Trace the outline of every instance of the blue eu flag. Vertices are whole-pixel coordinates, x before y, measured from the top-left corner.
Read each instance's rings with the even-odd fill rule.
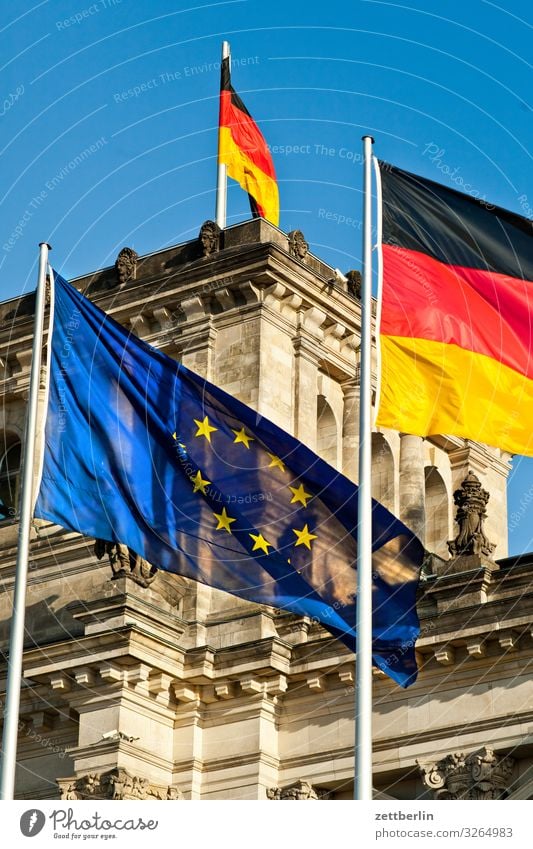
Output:
[[[356,531],[358,487],[294,438],[250,408],[128,332],[56,274],[43,473],[34,515],[88,536],[123,543],[157,567],[183,575],[251,601],[272,605],[316,620],[355,651]],[[404,687],[416,678],[414,646],[419,630],[415,599],[423,548],[415,536],[380,504],[373,503],[373,629],[374,663]]]

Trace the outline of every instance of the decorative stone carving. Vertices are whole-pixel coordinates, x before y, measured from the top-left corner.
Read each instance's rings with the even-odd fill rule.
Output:
[[[303,232],[300,230],[293,230],[288,233],[289,245],[289,251],[290,255],[301,261],[304,260],[307,255],[309,250],[309,246],[305,239]]]
[[[267,790],[267,798],[270,800],[317,800],[323,798],[327,792],[313,787],[309,782],[302,780],[298,780],[293,784],[284,788],[271,788]]]
[[[459,532],[454,540],[448,542],[448,547],[452,556],[456,557],[462,555],[483,555],[490,557],[495,547],[486,537],[483,528],[483,524],[486,517],[486,506],[490,496],[488,492],[482,488],[480,481],[473,472],[469,472],[467,476],[462,483],[460,488],[454,492],[454,501],[457,508],[456,522],[459,526]]]
[[[124,544],[119,544],[101,540],[95,540],[94,552],[96,556],[100,561],[107,553],[113,574],[113,579],[125,576],[132,579],[141,586],[146,587],[152,583],[157,574],[157,568],[148,563],[145,559],[135,553]]]
[[[362,280],[361,273],[356,270],[350,270],[346,272],[347,288],[348,292],[354,299],[361,300],[361,292]]]
[[[119,253],[115,262],[115,268],[119,285],[122,287],[131,280],[136,279],[136,271],[138,259],[138,254],[132,248],[124,247]]]
[[[179,789],[175,787],[152,784],[148,779],[132,775],[121,767],[116,767],[104,773],[90,773],[77,779],[73,778],[61,779],[57,782],[61,792],[61,801],[91,799],[132,800],[183,800],[183,795]]]
[[[425,786],[433,791],[435,800],[484,800],[505,799],[508,795],[508,788],[513,770],[514,762],[513,758],[497,756],[491,748],[485,747],[471,754],[454,753],[433,764],[423,764],[417,761]]]
[[[199,238],[200,243],[201,243],[203,256],[209,256],[220,251],[221,235],[222,231],[218,224],[211,220],[207,220],[202,225],[200,229]]]

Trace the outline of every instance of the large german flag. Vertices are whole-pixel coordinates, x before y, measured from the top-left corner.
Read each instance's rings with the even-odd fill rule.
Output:
[[[227,166],[228,175],[239,183],[248,194],[253,215],[263,217],[278,226],[279,221],[279,198],[275,171],[271,155],[265,140],[256,123],[231,85],[229,59],[225,58],[222,63],[221,74],[219,143],[219,162]]]
[[[533,454],[533,223],[518,215],[380,162],[383,212],[382,254],[383,266],[380,330],[381,373],[377,424],[416,435],[450,434],[479,441],[517,454]]]

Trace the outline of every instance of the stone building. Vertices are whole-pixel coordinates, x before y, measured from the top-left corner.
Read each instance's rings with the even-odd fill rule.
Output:
[[[353,786],[354,658],[346,648],[309,620],[244,601],[177,576],[155,571],[121,546],[94,546],[96,542],[40,520],[32,532],[16,793],[23,798],[294,799],[351,799]],[[421,637],[417,645],[421,670],[417,683],[405,692],[377,671],[374,676],[374,784],[379,798],[528,798],[533,795],[532,724],[533,685],[528,674],[532,658],[532,558],[507,558],[506,483],[511,457],[497,450],[447,435],[427,439],[385,431],[373,434],[373,494],[421,535],[429,552],[420,591]],[[220,231],[211,222],[203,226],[198,239],[139,258],[130,248],[122,250],[115,265],[72,282],[130,330],[253,407],[295,435],[352,479],[357,480],[359,306],[356,273],[349,273],[346,286],[329,266],[310,253],[302,233],[286,234],[259,218]],[[0,304],[1,427],[0,464],[0,540],[2,675],[3,682],[15,565],[20,451],[29,378],[33,301],[31,296]],[[456,525],[453,493],[463,517],[474,502],[479,527],[459,540],[468,523]],[[447,542],[459,539],[451,558]]]

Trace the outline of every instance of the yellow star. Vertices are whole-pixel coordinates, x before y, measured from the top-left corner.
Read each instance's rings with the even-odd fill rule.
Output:
[[[274,547],[269,542],[265,540],[262,534],[255,535],[253,534],[248,534],[254,542],[254,547],[253,545],[252,551],[258,550],[262,550],[266,554],[268,554],[268,547]]]
[[[290,504],[294,503],[299,502],[305,507],[307,506],[307,501],[313,496],[306,492],[302,483],[298,488],[290,487],[289,488],[293,494]]]
[[[225,530],[229,533],[232,533],[230,525],[237,520],[232,518],[227,515],[226,508],[224,507],[221,514],[213,514],[218,521],[217,525],[216,530]]]
[[[217,431],[218,429],[210,425],[207,415],[202,421],[194,419],[195,424],[199,427],[194,437],[204,436],[211,444],[211,433]]]
[[[244,426],[240,431],[233,429],[231,430],[235,435],[234,443],[244,443],[245,447],[249,449],[249,441],[255,441],[253,437],[246,433]]]
[[[267,452],[269,457],[271,458],[271,462],[268,467],[278,467],[281,471],[285,471],[285,464],[280,458],[273,454]]]
[[[207,495],[206,488],[211,482],[203,479],[199,470],[198,470],[195,476],[193,476],[190,478],[194,485],[193,493],[200,491],[202,494]]]
[[[308,526],[306,523],[301,530],[292,529],[296,536],[297,536],[297,540],[295,544],[295,547],[299,545],[305,545],[311,551],[311,541],[317,538],[317,536],[309,532]]]
[[[173,439],[176,440],[177,440],[177,435],[175,431],[172,435]]]

